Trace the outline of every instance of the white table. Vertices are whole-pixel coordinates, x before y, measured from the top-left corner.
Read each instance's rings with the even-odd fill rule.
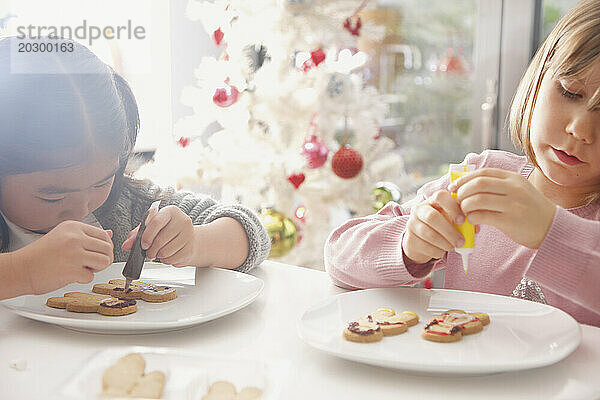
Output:
[[[297,322],[304,311],[316,301],[345,291],[332,285],[327,275],[323,272],[267,261],[252,274],[265,280],[265,290],[253,304],[231,315],[186,330],[156,334],[138,335],[104,335],[80,333],[17,316],[0,307],[0,399],[49,399],[60,398],[52,395],[63,382],[75,373],[82,363],[96,352],[108,347],[136,345],[179,348],[216,354],[220,352],[235,357],[290,361],[289,375],[280,399],[412,399],[524,399],[599,399],[600,392],[600,328],[582,326],[583,340],[578,349],[566,359],[552,366],[533,370],[476,377],[434,377],[414,375],[360,364],[332,357],[308,346],[297,336]],[[15,359],[26,360],[27,370],[18,371],[8,366]]]

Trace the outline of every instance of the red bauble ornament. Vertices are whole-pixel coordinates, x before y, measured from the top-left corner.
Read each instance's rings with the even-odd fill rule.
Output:
[[[311,69],[312,68],[317,66],[325,60],[326,56],[325,52],[320,48],[311,52],[311,58],[307,59],[303,64],[301,69],[305,72]]]
[[[318,49],[311,52],[311,59],[313,62],[315,66],[317,66],[322,62],[325,60],[326,56],[324,52],[321,48]]]
[[[343,27],[347,30],[354,36],[359,36],[361,27],[362,27],[362,23],[360,17],[357,17],[356,21],[354,25],[352,25],[352,20],[350,17],[345,20]]]
[[[314,169],[321,167],[325,163],[327,159],[328,154],[328,150],[324,143],[318,138],[314,135],[310,135],[303,144],[302,149],[302,155],[306,158],[309,168]]]
[[[177,141],[180,146],[184,148],[188,146],[191,140],[189,137],[182,137]]]
[[[424,282],[423,287],[427,289],[431,289],[432,287],[432,282],[431,278],[426,278]]]
[[[303,183],[305,179],[305,175],[302,173],[298,174],[294,174],[287,177],[288,180],[295,188],[296,189]]]
[[[230,106],[236,102],[239,96],[239,91],[235,86],[227,85],[221,88],[217,88],[213,97],[213,101],[216,105],[224,108]]]
[[[346,179],[352,178],[358,175],[362,168],[363,164],[363,159],[359,152],[346,145],[337,150],[332,159],[332,168],[335,174],[340,177]]]
[[[224,36],[224,34],[219,27],[218,29],[213,32],[213,37],[215,42],[217,46],[220,45]]]

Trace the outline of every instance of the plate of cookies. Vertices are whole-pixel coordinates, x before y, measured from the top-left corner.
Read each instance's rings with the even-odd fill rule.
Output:
[[[580,326],[570,315],[552,306],[510,297],[481,293],[454,290],[411,288],[368,289],[340,294],[313,305],[302,316],[298,325],[299,335],[307,344],[332,355],[357,362],[406,371],[436,375],[476,375],[530,369],[550,365],[563,359],[573,352],[581,341]]]
[[[160,332],[188,328],[227,315],[246,306],[256,299],[261,292],[264,284],[262,280],[251,275],[229,270],[213,268],[176,268],[153,262],[146,262],[140,279],[133,282],[127,290],[121,272],[125,263],[115,263],[97,274],[90,284],[72,284],[48,294],[23,296],[0,302],[6,308],[25,317],[84,332],[122,334],[134,334]]]
[[[272,400],[277,399],[290,367],[282,361],[229,358],[202,353],[159,347],[128,346],[107,348],[95,354],[78,369],[75,375],[66,380],[58,389],[60,398],[67,399],[100,398],[120,399],[131,398],[178,400]]]

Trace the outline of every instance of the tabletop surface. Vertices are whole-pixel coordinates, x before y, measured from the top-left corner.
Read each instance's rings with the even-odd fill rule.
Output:
[[[448,399],[600,399],[600,328],[582,326],[582,343],[569,357],[551,366],[525,371],[470,377],[446,377],[412,374],[370,366],[333,357],[307,345],[297,335],[297,324],[304,311],[316,302],[345,291],[333,285],[324,272],[268,261],[251,273],[264,280],[265,286],[261,294],[252,304],[230,315],[184,330],[162,333],[139,335],[107,335],[82,333],[17,316],[0,306],[0,399],[58,399],[57,390],[85,361],[100,350],[114,347],[135,345],[172,348],[264,360],[285,361],[289,366],[289,372],[281,393],[280,399],[338,399],[347,398],[364,399],[368,396],[379,400],[404,398],[417,399],[443,398]],[[14,360],[23,360],[27,366],[23,371],[9,367]]]

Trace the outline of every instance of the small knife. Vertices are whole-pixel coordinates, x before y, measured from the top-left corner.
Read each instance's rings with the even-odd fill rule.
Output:
[[[152,217],[158,212],[160,201],[155,201],[145,213],[140,224],[138,231],[122,273],[126,281],[124,291],[127,291],[132,281],[139,278],[141,274],[146,256],[146,251],[141,248],[141,239],[146,227],[147,218],[152,214]]]

